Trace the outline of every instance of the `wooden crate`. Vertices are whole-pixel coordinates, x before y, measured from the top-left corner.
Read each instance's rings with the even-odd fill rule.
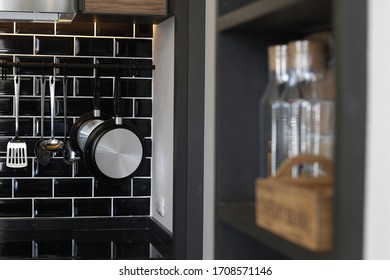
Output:
[[[256,221],[257,225],[294,243],[304,247],[312,251],[321,252],[332,250],[333,236],[333,199],[334,195],[333,180],[333,168],[331,162],[322,157],[305,155],[286,160],[280,168],[275,176],[264,179],[257,179],[256,184]],[[296,178],[291,177],[291,171],[293,167],[305,163],[317,163],[325,170],[325,175],[316,177],[301,176]]]

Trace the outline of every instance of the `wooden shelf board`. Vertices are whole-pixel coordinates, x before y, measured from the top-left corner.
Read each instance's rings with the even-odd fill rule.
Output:
[[[216,209],[217,219],[231,226],[237,230],[248,235],[249,236],[280,253],[292,259],[331,259],[333,258],[331,253],[316,253],[305,249],[267,231],[257,226],[255,222],[255,211],[253,203],[218,203]]]

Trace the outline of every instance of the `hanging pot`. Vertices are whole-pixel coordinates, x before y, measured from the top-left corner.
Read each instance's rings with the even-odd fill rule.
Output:
[[[114,109],[115,119],[107,120],[97,125],[90,133],[85,143],[84,150],[84,155],[86,167],[98,180],[110,183],[117,183],[131,177],[139,170],[143,163],[145,150],[143,137],[135,125],[128,121],[123,119],[122,114],[121,94],[119,78],[115,78],[114,99]]]
[[[82,156],[83,154],[85,143],[91,131],[97,126],[110,118],[108,115],[101,113],[100,106],[100,77],[96,74],[94,81],[93,106],[93,111],[85,114],[78,118],[76,122],[72,125],[69,136],[71,143],[71,145],[78,156]]]

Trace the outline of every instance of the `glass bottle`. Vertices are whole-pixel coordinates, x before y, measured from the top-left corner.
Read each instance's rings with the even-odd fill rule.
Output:
[[[316,141],[314,130],[316,125],[317,117],[314,113],[319,110],[314,109],[312,101],[319,97],[323,89],[325,62],[324,45],[318,42],[307,40],[301,40],[299,41],[293,41],[288,44],[288,61],[289,81],[283,93],[282,124],[283,144],[282,142],[283,149],[282,158],[294,157],[300,154],[311,153],[317,148],[313,146]],[[298,176],[301,172],[311,168],[307,166],[299,167],[297,166],[292,169],[292,177]]]
[[[336,93],[335,82],[335,61],[333,45],[333,37],[329,34],[328,34],[325,46],[327,47],[327,58],[326,67],[324,73],[323,85],[318,95],[313,97],[310,101],[312,106],[311,111],[313,125],[308,133],[312,143],[312,149],[310,153],[315,155],[319,155],[324,157],[331,161],[333,161],[335,135],[335,123],[336,119],[335,98]],[[323,173],[320,167],[315,164],[309,174],[313,176],[318,176]]]
[[[262,142],[260,154],[261,156],[261,162],[260,167],[262,171],[262,177],[275,175],[277,169],[280,163],[280,154],[278,145],[281,131],[280,128],[280,115],[281,95],[285,85],[288,80],[287,65],[287,45],[274,45],[269,47],[268,48],[268,83],[260,101],[260,130],[263,134],[261,138]]]
[[[332,161],[334,152],[335,126],[336,115],[335,108],[335,103],[336,89],[335,85],[336,81],[334,46],[334,38],[332,33],[328,31],[320,32],[311,34],[305,38],[322,43],[325,47],[326,64],[323,85],[318,96],[313,96],[312,102],[312,112],[313,126],[309,134],[311,135],[312,143],[312,147],[311,154],[320,155]],[[310,174],[316,176],[321,174],[321,170],[316,165]]]

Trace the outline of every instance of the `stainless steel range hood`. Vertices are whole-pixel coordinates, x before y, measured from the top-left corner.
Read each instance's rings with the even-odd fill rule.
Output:
[[[16,21],[39,22],[68,22],[72,21],[77,11],[77,0],[0,0],[0,21]]]

